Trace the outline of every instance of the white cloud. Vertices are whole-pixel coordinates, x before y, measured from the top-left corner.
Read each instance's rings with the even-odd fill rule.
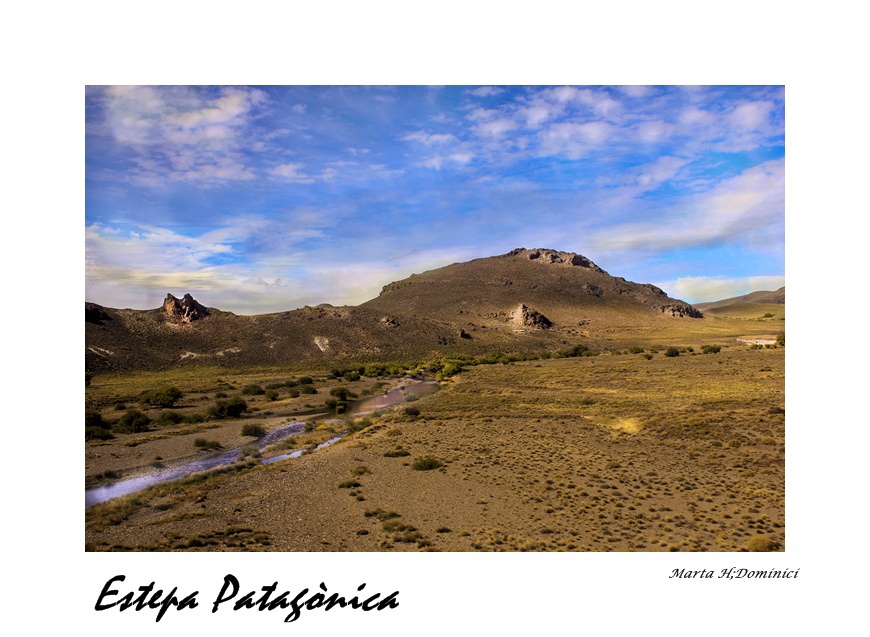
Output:
[[[606,122],[594,121],[585,123],[560,123],[554,124],[543,130],[539,135],[541,155],[556,155],[563,154],[572,159],[578,159],[605,141],[614,131],[614,127]]]
[[[447,134],[429,133],[425,131],[415,131],[404,136],[402,139],[406,141],[413,141],[421,143],[428,146],[445,144],[447,143],[456,141],[456,137],[451,134]]]
[[[667,292],[669,296],[683,300],[690,303],[699,303],[717,301],[744,295],[757,291],[774,291],[785,286],[785,276],[757,276],[730,278],[722,277],[685,277],[674,280],[656,283],[656,285]]]
[[[468,93],[477,97],[487,97],[497,95],[503,92],[504,89],[497,87],[489,86],[479,87],[479,88],[467,91]]]
[[[648,221],[619,224],[592,235],[591,240],[599,252],[638,250],[663,251],[676,248],[701,245],[710,243],[752,239],[753,233],[766,232],[771,225],[778,226],[784,218],[784,160],[773,160],[748,169],[739,175],[721,182],[709,191],[688,196]]]
[[[303,165],[298,163],[288,163],[279,165],[269,169],[269,173],[274,176],[296,183],[312,183],[316,180],[309,175],[302,172]]]
[[[255,173],[245,164],[243,151],[255,141],[246,136],[255,111],[268,99],[266,93],[260,89],[223,87],[216,92],[190,87],[111,86],[104,89],[101,95],[105,118],[104,124],[117,143],[133,151],[135,168],[132,172],[133,180],[156,186],[163,180],[211,183],[252,179]]]

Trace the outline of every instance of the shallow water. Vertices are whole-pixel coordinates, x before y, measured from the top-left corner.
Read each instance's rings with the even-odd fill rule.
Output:
[[[171,469],[154,469],[147,474],[129,478],[110,484],[88,489],[85,493],[85,508],[111,499],[136,492],[153,485],[192,474],[232,464],[237,461],[241,446],[204,458],[198,459]],[[361,416],[402,402],[410,396],[420,397],[435,392],[439,386],[433,381],[423,381],[409,384],[377,396],[362,399],[349,404],[345,416]],[[263,437],[251,443],[260,451],[280,441],[304,432],[305,421],[297,421],[274,430]],[[291,453],[275,456],[262,460],[262,465],[301,456],[305,450],[298,450]],[[341,439],[346,434],[342,433],[317,446],[318,450]]]

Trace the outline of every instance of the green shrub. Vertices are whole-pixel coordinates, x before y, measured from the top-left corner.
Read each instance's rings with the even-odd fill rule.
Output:
[[[258,438],[260,438],[266,435],[266,431],[264,427],[260,424],[252,423],[247,423],[242,427],[241,431],[241,435],[246,436],[252,436]]]
[[[150,420],[146,414],[136,409],[128,409],[112,430],[119,433],[139,433],[147,430]]]
[[[278,399],[279,395],[279,393],[275,390],[270,389],[265,391],[265,395],[267,399],[267,400],[274,401]]]
[[[236,397],[228,400],[220,400],[209,409],[209,415],[216,419],[221,419],[230,417],[237,418],[248,409],[247,403],[240,398]]]
[[[294,388],[288,390],[288,396],[292,398],[296,398],[300,396],[300,391]]]
[[[777,335],[776,340],[776,344],[780,346],[785,346],[785,333],[781,333]]]
[[[308,395],[317,394],[317,390],[310,384],[303,384],[300,389],[300,393]]]
[[[261,395],[265,394],[265,389],[261,386],[256,384],[252,384],[244,387],[241,392],[244,395]]]
[[[191,424],[203,422],[206,420],[206,416],[200,413],[193,413],[182,416],[181,422],[187,424]]]
[[[645,353],[644,352],[644,348],[637,346],[633,346],[627,349],[628,353],[633,354]]]
[[[582,344],[578,344],[567,350],[560,352],[561,357],[572,357],[583,356],[588,351],[588,347]]]
[[[664,354],[665,356],[670,357],[676,357],[680,355],[680,352],[678,348],[672,346],[667,348]]]
[[[205,450],[215,450],[223,448],[220,443],[216,441],[212,440],[207,440],[204,438],[196,438],[194,441],[194,446],[200,449]]]
[[[114,437],[110,431],[100,426],[91,426],[85,428],[85,441],[94,440],[106,440],[114,438]]]
[[[237,458],[238,461],[241,461],[249,457],[254,458],[258,458],[262,455],[259,450],[255,444],[245,444],[239,451]]]
[[[167,386],[142,392],[139,397],[140,404],[162,407],[172,407],[183,395],[181,391],[177,388],[172,386]]]
[[[356,394],[344,387],[337,387],[330,390],[330,395],[335,397],[341,401],[346,401],[350,398],[355,398]]]
[[[363,418],[356,420],[349,420],[347,424],[349,434],[365,429],[373,424],[372,420],[368,418]]]
[[[649,353],[646,353],[644,356],[645,359],[650,360],[653,358],[653,354]]]
[[[413,461],[411,467],[414,470],[423,471],[437,469],[443,466],[442,462],[436,458],[431,456],[421,456]]]
[[[183,417],[176,412],[172,411],[162,411],[155,421],[156,426],[157,425],[162,427],[178,423],[182,421]]]
[[[303,376],[305,377],[300,377],[297,382],[301,385],[310,385],[314,383],[314,379],[308,376]]]
[[[411,406],[403,408],[404,414],[412,417],[416,417],[420,415],[420,411],[418,408]]]
[[[85,425],[86,429],[92,427],[105,429],[109,429],[109,424],[104,421],[99,411],[89,409],[85,411]]]
[[[721,350],[721,346],[717,345],[703,345],[701,349],[704,354],[719,353]]]

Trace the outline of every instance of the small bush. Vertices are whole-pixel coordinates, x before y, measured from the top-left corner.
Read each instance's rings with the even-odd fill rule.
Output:
[[[168,386],[142,392],[139,397],[140,404],[162,407],[172,407],[183,395],[181,391],[176,387]]]
[[[391,451],[384,453],[384,457],[390,458],[410,456],[410,452],[404,449],[396,449]]]
[[[645,359],[650,360],[653,358],[653,354],[649,353],[646,353],[644,356]]]
[[[115,426],[113,430],[119,433],[139,433],[147,430],[150,420],[146,414],[136,409],[128,409]]]
[[[209,409],[209,415],[216,419],[221,419],[231,417],[236,418],[240,417],[243,412],[247,411],[248,407],[247,403],[240,398],[236,397],[228,400],[220,400]]]
[[[431,456],[423,456],[414,460],[411,466],[412,470],[422,471],[438,469],[443,466],[442,462],[436,458]]]
[[[261,386],[256,384],[252,384],[244,387],[241,392],[244,395],[261,395],[265,394],[265,389]]]
[[[702,353],[706,354],[710,354],[719,353],[721,350],[721,346],[717,345],[702,345]]]
[[[776,542],[773,540],[765,536],[755,536],[747,541],[746,547],[749,552],[766,552],[774,550],[776,547]]]
[[[403,411],[405,415],[413,417],[416,417],[420,415],[420,410],[415,407],[411,406],[409,407],[405,407]]]
[[[207,440],[204,438],[196,438],[194,441],[194,446],[200,449],[205,450],[215,450],[223,448],[220,443],[216,441],[212,440]]]
[[[668,347],[665,352],[664,355],[668,357],[676,357],[680,355],[680,353],[679,348],[671,346],[673,347]]]
[[[94,440],[104,440],[113,439],[114,437],[109,430],[99,426],[91,426],[85,428],[85,441]]]
[[[336,398],[341,401],[346,401],[350,398],[356,397],[356,395],[345,387],[336,387],[330,390],[330,395]]]
[[[181,422],[183,418],[181,415],[176,412],[172,411],[163,411],[157,418],[154,422],[157,425],[162,427],[167,426]]]
[[[310,384],[307,385],[303,384],[300,389],[300,393],[308,395],[317,394],[317,390]]]
[[[301,385],[310,385],[314,383],[314,379],[308,376],[304,376],[304,377],[299,378],[297,382]]]
[[[348,432],[352,433],[363,430],[373,424],[372,420],[368,418],[362,418],[357,420],[350,420],[347,422]]]
[[[783,347],[785,346],[785,333],[781,333],[777,335],[776,340],[776,344]]]
[[[85,429],[93,427],[105,429],[109,428],[109,425],[103,419],[99,411],[95,410],[86,410],[85,415]]]
[[[262,425],[254,423],[247,423],[242,427],[241,431],[241,435],[246,436],[252,436],[258,438],[260,438],[266,435],[266,430]]]
[[[238,461],[241,461],[247,458],[259,458],[261,455],[260,451],[255,444],[247,444],[242,447],[239,451],[237,458]]]
[[[276,390],[270,389],[265,391],[265,396],[267,400],[274,401],[278,399],[279,395],[279,394]]]
[[[645,353],[644,352],[644,348],[637,346],[633,346],[627,349],[628,353],[633,354]]]
[[[354,488],[362,486],[357,480],[349,480],[341,482],[338,486],[340,488]]]

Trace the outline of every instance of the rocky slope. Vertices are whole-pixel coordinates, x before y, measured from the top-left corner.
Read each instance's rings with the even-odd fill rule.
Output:
[[[238,366],[263,365],[327,365],[344,361],[422,360],[450,353],[482,353],[494,351],[536,351],[556,348],[579,335],[578,327],[588,330],[701,318],[701,313],[689,304],[671,298],[656,286],[634,283],[610,275],[582,255],[551,250],[518,248],[504,255],[459,263],[427,272],[385,286],[379,297],[356,307],[318,306],[265,315],[241,316],[202,305],[188,294],[179,299],[169,293],[161,308],[150,310],[118,310],[86,302],[86,367],[89,372],[158,369],[195,364]]]

